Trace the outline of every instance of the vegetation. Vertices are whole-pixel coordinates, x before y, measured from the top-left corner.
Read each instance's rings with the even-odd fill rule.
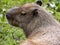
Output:
[[[19,6],[24,4],[27,3],[31,2],[35,2],[37,0],[0,0],[0,45],[18,45],[20,41],[25,39],[25,36],[23,30],[20,28],[14,27],[8,24],[6,17],[6,11],[10,8],[15,6]],[[47,9],[50,13],[52,13],[57,20],[60,21],[60,0],[48,0],[50,1],[46,0],[43,0],[43,7]]]

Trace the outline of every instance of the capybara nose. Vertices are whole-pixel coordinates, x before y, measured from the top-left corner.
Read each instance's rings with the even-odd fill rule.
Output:
[[[6,15],[7,19],[11,19],[11,15],[7,13]]]

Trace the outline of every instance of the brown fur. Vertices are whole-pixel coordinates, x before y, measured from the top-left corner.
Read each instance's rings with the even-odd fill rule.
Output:
[[[9,9],[7,12],[7,14],[9,14],[11,18],[8,19],[8,20],[11,25],[17,26],[23,28],[25,33],[27,37],[27,41],[26,39],[22,44],[19,45],[60,45],[60,27],[59,22],[54,19],[52,15],[40,6],[34,3],[28,3],[30,4],[26,4],[20,7]],[[35,16],[33,16],[32,11],[35,9],[37,9],[38,14]],[[26,15],[21,15],[21,13],[26,13]]]

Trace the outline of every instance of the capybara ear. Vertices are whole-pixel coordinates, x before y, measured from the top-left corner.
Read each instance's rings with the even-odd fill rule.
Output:
[[[38,14],[38,9],[34,9],[32,12],[33,16],[37,16]]]
[[[36,3],[37,4],[41,6],[42,4],[42,0],[37,0]]]

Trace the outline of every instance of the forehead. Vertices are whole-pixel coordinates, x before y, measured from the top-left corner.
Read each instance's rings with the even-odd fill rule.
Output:
[[[30,12],[38,7],[38,5],[34,3],[28,3],[22,6],[21,7],[21,11]]]
[[[37,5],[33,3],[29,3],[27,4],[26,4],[22,6],[18,7],[14,7],[8,10],[7,13],[11,14],[12,15],[16,14],[14,15],[16,15],[24,11],[24,12],[28,12],[35,8],[37,8]]]
[[[23,4],[22,8],[29,9],[33,8],[31,9],[36,8],[37,8],[38,5],[34,3],[28,3],[24,5]]]

